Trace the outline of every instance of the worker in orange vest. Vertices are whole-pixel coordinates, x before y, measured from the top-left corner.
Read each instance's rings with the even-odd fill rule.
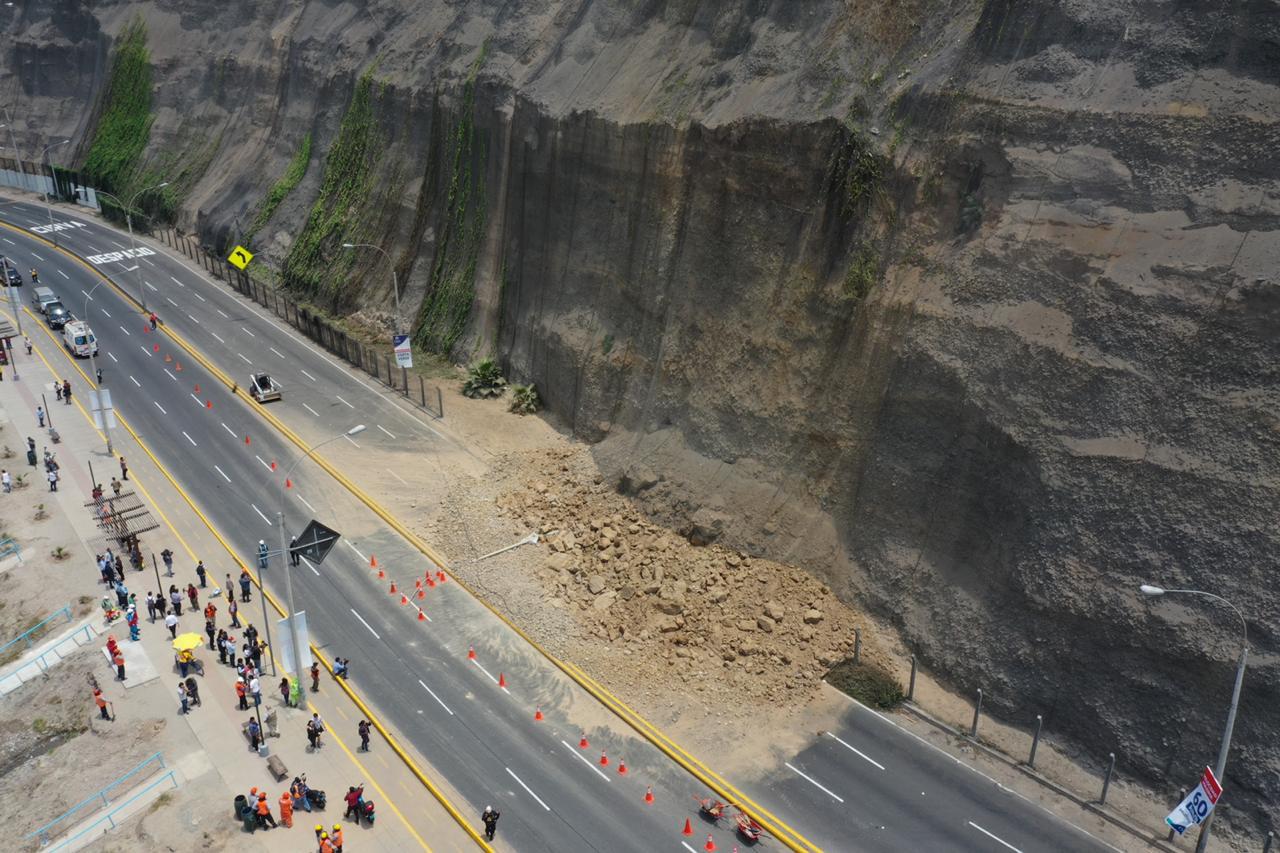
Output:
[[[95,688],[93,693],[95,701],[99,709],[100,715],[102,719],[109,720],[111,719],[107,710],[107,703],[100,689]]]
[[[269,809],[269,805],[265,792],[259,792],[257,804],[257,813],[259,825],[264,827],[269,823],[272,828],[276,828],[277,824]]]
[[[340,824],[335,824],[330,836],[330,840],[334,848],[335,853],[342,853],[343,849],[343,833]]]
[[[235,691],[238,698],[238,706],[240,710],[248,710],[246,695],[247,697],[247,689],[245,684],[243,678],[238,678],[235,684]]]
[[[319,853],[336,853],[327,833],[322,832],[320,836],[319,849]]]
[[[280,801],[280,807],[281,823],[286,827],[292,827],[292,819],[293,807],[291,794],[286,790],[281,796]]]
[[[113,663],[117,669],[117,679],[122,681],[126,679],[125,668],[125,660],[121,652],[117,649],[113,658]]]

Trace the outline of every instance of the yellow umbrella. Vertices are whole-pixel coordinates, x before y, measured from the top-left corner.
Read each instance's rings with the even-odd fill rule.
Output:
[[[193,650],[197,647],[204,644],[204,638],[199,634],[193,632],[189,632],[177,636],[173,642],[173,648],[178,651]]]

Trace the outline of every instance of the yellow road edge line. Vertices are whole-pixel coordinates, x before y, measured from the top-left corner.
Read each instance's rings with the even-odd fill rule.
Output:
[[[457,583],[533,648],[644,738],[722,798],[732,799],[777,839],[795,853],[809,853],[822,849],[776,819],[770,819],[766,811],[725,783],[698,761],[687,759],[688,753],[633,709],[610,694],[610,702],[592,680],[584,678],[535,641],[501,612],[450,571]],[[258,403],[184,338],[164,324],[159,329],[237,396],[258,412],[267,422],[305,453],[311,448],[292,430]],[[311,459],[418,550],[447,571],[447,561],[320,455],[312,453]],[[77,262],[112,286],[128,303],[138,304],[125,289],[77,255],[17,226],[0,222],[2,226],[39,240]],[[484,842],[458,815],[457,819],[480,844]],[[344,683],[344,689],[363,710],[363,705]],[[381,724],[370,715],[370,719],[386,737]]]
[[[493,853],[492,848],[466,820],[448,798],[403,750],[379,719],[342,679],[334,679],[383,736],[409,770],[443,807],[473,841],[488,853]],[[240,558],[232,547],[127,422],[117,411],[117,418],[143,451],[228,553],[236,565],[249,573],[252,580],[279,615],[286,616],[286,611],[262,585],[259,579]],[[188,551],[190,557],[195,560],[195,555],[177,530],[159,509],[159,505],[143,489],[144,493]],[[311,645],[313,653],[332,674],[332,667],[316,646]],[[89,383],[89,378],[77,362],[64,352],[74,369]],[[72,401],[92,426],[94,421],[75,396]],[[406,827],[417,837],[417,832],[391,804],[393,808],[405,823]],[[56,377],[57,373],[41,353],[41,359]],[[56,343],[51,331],[40,325],[48,337]],[[30,312],[24,306],[23,310],[30,316]]]

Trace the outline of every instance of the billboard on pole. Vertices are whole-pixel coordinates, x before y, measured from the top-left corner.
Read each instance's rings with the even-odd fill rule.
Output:
[[[1166,818],[1166,822],[1179,836],[1192,826],[1200,825],[1212,811],[1222,792],[1221,785],[1209,767],[1205,767],[1199,783],[1187,796]]]

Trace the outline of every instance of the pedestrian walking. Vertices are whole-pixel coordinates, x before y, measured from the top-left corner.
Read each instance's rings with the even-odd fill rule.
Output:
[[[261,688],[259,679],[255,676],[249,681],[249,691],[253,698],[254,706],[257,707],[261,705]]]
[[[114,569],[115,573],[122,582],[125,578],[125,574],[121,558],[118,555],[114,557]]]
[[[186,592],[188,598],[190,602],[190,606],[193,613],[199,612],[198,597],[199,594],[197,589],[194,584],[189,583]]]
[[[122,487],[121,481],[117,478],[113,477],[111,484],[114,494],[117,498],[121,495]]]
[[[166,567],[166,576],[173,577],[173,553],[169,548],[165,548],[161,553],[162,560]]]
[[[290,565],[296,567],[300,565],[300,554],[295,550],[297,543],[296,537],[291,537],[288,547]]]
[[[57,470],[49,470],[47,476],[49,483],[49,492],[55,492],[58,490],[58,484],[59,476]]]
[[[307,721],[306,727],[309,744],[310,749],[313,751],[319,747],[319,731],[314,719]]]
[[[207,618],[205,622],[205,632],[208,637],[210,649],[214,648],[215,640],[217,631],[215,621]]]
[[[281,818],[281,822],[287,829],[292,827],[292,820],[293,804],[290,792],[287,791],[282,793],[279,804]]]
[[[250,751],[257,752],[261,738],[261,729],[255,718],[250,717],[246,729],[250,742]]]
[[[37,406],[36,415],[39,429],[45,427],[45,412],[42,406]],[[34,450],[34,446],[28,449]]]
[[[371,724],[366,720],[362,719],[358,724],[358,734],[361,742],[360,751],[364,752],[368,752],[371,732]]]
[[[180,706],[180,714],[186,714],[189,712],[189,699],[185,683],[181,682],[180,681],[177,689]]]
[[[219,630],[213,644],[218,652],[221,664],[226,664],[226,641],[227,635],[225,630]]]
[[[29,356],[32,355],[33,350],[33,346],[30,338],[28,335],[24,335],[24,344],[27,352]]]
[[[172,638],[176,639],[176,629],[178,622],[178,618],[174,613],[170,613],[165,616],[165,624],[170,632]]]
[[[327,833],[321,832],[318,839],[319,844],[318,849],[318,853],[335,853],[335,849],[332,844]]]
[[[241,592],[241,601],[248,604],[251,600],[251,590],[252,580],[246,569],[242,569],[239,581]]]
[[[113,663],[117,669],[117,680],[121,681],[126,680],[125,667],[125,660],[121,652],[118,648],[113,657]]]
[[[128,466],[125,458],[121,455],[119,458],[119,462],[121,473],[121,479],[128,480]]]
[[[54,385],[55,395],[56,401],[62,401],[62,386],[60,382],[55,379]]]
[[[235,685],[235,690],[238,700],[238,706],[239,710],[248,710],[247,699],[247,688],[243,678],[238,678]]]
[[[176,585],[171,585],[169,593],[170,603],[175,614],[180,616],[182,612],[182,594],[178,589]]]
[[[245,628],[244,635],[247,645],[253,646],[257,642],[258,632],[255,626],[251,623]]]
[[[201,588],[207,588],[207,571],[201,559],[199,560],[195,569],[199,582]]]
[[[275,828],[277,824],[271,813],[265,792],[260,792],[256,806],[258,824],[264,828],[269,824],[271,828]]]
[[[70,406],[72,399],[72,393],[70,379],[63,379],[62,396],[65,404]]]
[[[486,840],[492,841],[496,832],[496,824],[501,814],[492,808],[492,806],[486,806],[482,815],[482,819],[485,829]]]
[[[206,605],[204,612],[205,619],[211,620],[215,619],[217,611],[216,606],[211,599]]]
[[[154,600],[157,618],[162,618],[166,615],[167,603],[165,598],[162,592],[158,592],[156,595]]]
[[[128,591],[121,580],[117,580],[115,584],[114,589],[117,599],[118,606],[123,609],[128,606]]]
[[[111,718],[108,713],[108,704],[103,695],[101,689],[95,688],[93,692],[93,696],[96,704],[99,710],[100,717],[105,720],[110,720]]]
[[[343,849],[343,833],[340,824],[334,824],[330,836],[330,840],[333,846],[334,853],[342,853]]]
[[[146,605],[148,612],[149,623],[154,623],[156,616],[156,602],[153,594],[149,591],[147,594]]]
[[[0,469],[0,485],[2,485],[4,493],[10,493],[12,490],[12,479],[7,469]]]
[[[230,618],[231,627],[240,628],[241,624],[238,619],[238,606],[233,597],[229,602],[228,609],[228,614]]]
[[[295,675],[290,682],[290,705],[293,707],[300,707],[302,690],[300,681]]]
[[[279,684],[279,690],[282,697],[282,701],[287,708],[290,704],[289,698],[290,694],[289,681],[287,677],[283,677]]]
[[[320,667],[318,662],[313,661],[310,669],[311,681],[311,690],[313,693],[318,692],[319,687]]]

